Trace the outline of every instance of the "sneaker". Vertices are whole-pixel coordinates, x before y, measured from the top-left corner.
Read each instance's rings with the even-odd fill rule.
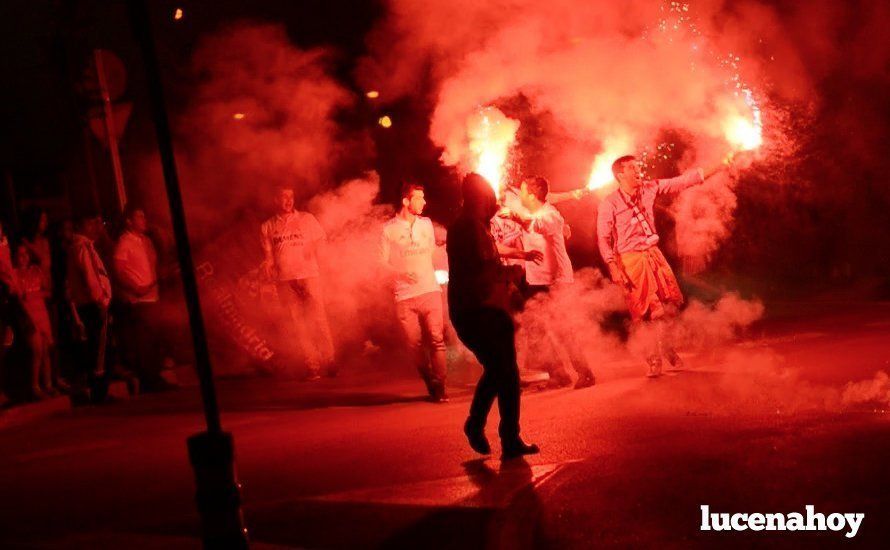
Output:
[[[588,371],[581,373],[573,389],[581,389],[595,385],[595,377],[591,371]]]
[[[526,444],[520,439],[516,441],[508,444],[502,444],[502,461],[511,460],[528,455],[538,454],[540,450],[538,446],[534,444]]]
[[[487,455],[491,453],[491,448],[482,428],[477,429],[472,427],[469,418],[465,423],[464,428],[464,432],[472,449],[480,454]]]
[[[565,375],[556,375],[552,376],[546,386],[549,389],[558,389],[567,387],[572,385],[572,380],[569,376]]]
[[[662,361],[660,356],[651,356],[646,360],[648,367],[647,377],[652,378],[658,377],[662,375]]]
[[[674,349],[668,346],[664,353],[665,357],[670,365],[670,370],[680,370],[684,369],[685,365],[684,361],[682,359]]]

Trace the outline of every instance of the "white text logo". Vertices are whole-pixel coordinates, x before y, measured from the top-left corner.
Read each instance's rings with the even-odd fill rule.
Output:
[[[813,505],[805,505],[806,514],[794,512],[786,514],[780,513],[711,513],[709,505],[701,505],[701,531],[774,531],[842,531],[846,529],[845,538],[852,538],[856,536],[864,517],[864,513],[834,513],[827,515],[820,513],[816,513]]]

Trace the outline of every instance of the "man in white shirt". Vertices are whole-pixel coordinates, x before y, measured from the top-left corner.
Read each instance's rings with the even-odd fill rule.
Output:
[[[522,237],[523,250],[536,251],[542,255],[542,262],[527,261],[525,265],[528,298],[547,292],[556,285],[568,284],[574,282],[573,269],[565,244],[566,236],[570,234],[567,225],[558,210],[548,202],[549,183],[544,177],[533,177],[524,181],[520,187],[519,199],[526,212],[516,215],[525,227]],[[550,387],[564,387],[572,383],[565,364],[571,365],[579,376],[574,388],[579,389],[593,385],[596,379],[587,364],[582,352],[571,334],[556,335],[551,327],[528,327],[529,332],[543,332],[554,351],[557,361],[550,362]]]
[[[157,254],[154,246],[147,234],[148,224],[144,210],[130,203],[124,211],[125,228],[114,247],[112,269],[115,286],[116,318],[119,327],[126,363],[139,377],[141,390],[150,392],[168,389],[172,386],[160,376],[162,343],[159,337],[158,314],[158,303],[160,298],[157,269]]]
[[[276,281],[278,294],[293,321],[298,343],[307,363],[309,380],[319,380],[323,369],[328,376],[336,376],[333,342],[323,301],[323,295],[319,279],[318,250],[326,238],[324,231],[312,213],[295,210],[293,188],[281,187],[276,190],[275,199],[278,213],[261,225],[261,240],[265,258],[262,265],[265,275]]]
[[[416,366],[427,387],[430,397],[435,403],[448,402],[445,386],[447,368],[444,335],[444,316],[440,285],[436,280],[433,259],[436,243],[433,224],[430,219],[421,216],[426,203],[422,186],[415,184],[405,184],[402,189],[402,208],[383,228],[380,249],[380,258],[384,271],[392,278],[398,318]],[[428,341],[424,344],[423,334],[427,335]]]

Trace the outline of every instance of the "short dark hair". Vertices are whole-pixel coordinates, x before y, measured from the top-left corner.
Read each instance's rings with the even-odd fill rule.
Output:
[[[628,162],[634,161],[637,159],[632,155],[625,155],[620,157],[614,161],[611,168],[613,175],[616,179],[623,168],[623,165]]]
[[[414,191],[424,191],[423,185],[412,182],[405,182],[402,184],[400,198],[403,199],[410,199],[411,195]]]
[[[87,210],[76,213],[73,220],[75,229],[82,229],[85,225],[89,221],[97,219],[101,219],[101,214],[95,211],[91,210]]]
[[[542,202],[544,202],[549,192],[549,183],[546,178],[539,176],[534,176],[524,181],[528,192],[535,196]]]
[[[137,211],[141,211],[145,214],[145,210],[141,204],[131,201],[126,204],[123,213],[123,220],[131,220]]]

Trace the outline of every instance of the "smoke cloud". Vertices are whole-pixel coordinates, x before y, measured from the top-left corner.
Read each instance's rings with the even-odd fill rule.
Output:
[[[801,126],[819,105],[818,85],[845,60],[836,44],[842,36],[864,50],[866,44],[882,44],[871,21],[857,29],[855,9],[877,15],[888,11],[878,2],[861,2],[852,11],[844,3],[823,1],[769,6],[759,2],[726,2],[718,0],[695,2],[600,2],[509,0],[487,2],[390,0],[388,17],[368,37],[370,53],[358,69],[359,80],[392,99],[411,94],[428,83],[434,105],[429,138],[443,149],[443,160],[466,171],[474,169],[473,139],[468,127],[481,108],[495,105],[512,118],[532,125],[529,134],[549,132],[531,143],[520,127],[519,157],[534,157],[542,142],[552,141],[545,164],[520,166],[520,171],[544,172],[558,188],[582,187],[596,155],[609,149],[612,142],[629,143],[628,152],[648,151],[653,161],[662,154],[669,160],[667,173],[717,161],[731,148],[726,136],[733,121],[753,119],[755,110],[761,111],[765,143],[759,154],[758,164],[785,163],[795,144],[790,124]],[[730,235],[737,200],[735,180],[724,176],[679,198],[674,205],[679,253],[703,264]],[[861,73],[876,76],[887,59],[887,46],[861,53],[867,59]],[[680,131],[683,142],[663,141],[663,130]],[[449,32],[441,32],[446,20]]]
[[[221,373],[241,373],[247,365],[273,371],[294,364],[296,351],[289,316],[279,303],[273,283],[261,275],[260,224],[274,214],[273,196],[277,186],[293,187],[298,209],[313,212],[328,235],[327,246],[320,252],[321,277],[336,348],[346,357],[372,335],[392,335],[386,288],[373,280],[377,239],[382,222],[391,210],[374,204],[380,185],[375,173],[348,179],[349,166],[367,164],[372,147],[362,130],[348,130],[336,118],[354,105],[355,97],[331,75],[332,52],[324,49],[301,50],[291,43],[282,25],[239,22],[202,37],[193,55],[187,84],[179,84],[186,101],[173,117],[177,158],[191,237],[201,280],[205,308]],[[161,176],[156,155],[143,159],[142,189],[160,189]],[[158,202],[146,207],[160,219],[167,208]]]

